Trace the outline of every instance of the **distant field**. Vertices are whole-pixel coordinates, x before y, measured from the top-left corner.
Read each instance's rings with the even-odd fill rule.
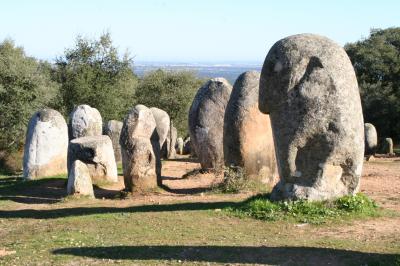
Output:
[[[203,78],[207,78],[224,77],[233,85],[236,79],[241,73],[252,70],[261,71],[262,63],[235,63],[231,64],[199,63],[161,63],[157,62],[151,63],[145,62],[147,63],[138,63],[134,65],[134,71],[137,75],[142,76],[147,72],[159,69],[160,68],[164,70],[178,71],[182,70],[191,71],[196,73],[198,77]]]

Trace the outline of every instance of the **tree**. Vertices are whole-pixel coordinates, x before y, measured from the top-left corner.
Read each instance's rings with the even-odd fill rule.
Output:
[[[59,88],[58,84],[52,81],[48,72],[44,70],[47,66],[45,62],[40,62],[33,58],[26,56],[23,48],[15,46],[14,42],[10,40],[4,40],[0,45],[0,104],[1,108],[0,115],[0,151],[5,151],[9,152],[14,151],[22,146],[24,142],[26,127],[31,116],[38,110],[46,106],[55,99]]]
[[[136,92],[136,99],[137,103],[143,104],[149,107],[156,107],[162,109],[168,113],[180,135],[186,135],[187,133],[188,121],[187,123],[189,109],[193,99],[199,87],[202,85],[203,81],[197,78],[193,73],[185,71],[176,72],[164,71],[160,69],[146,74],[140,82]]]
[[[389,28],[384,30],[378,29],[371,30],[369,38],[364,39],[354,43],[346,44],[345,49],[348,54],[356,72],[361,94],[365,122],[369,122],[375,125],[380,137],[392,137],[399,141],[400,133],[400,28]]]
[[[69,114],[75,106],[82,104],[87,104],[98,109],[105,121],[112,119],[122,119],[133,104],[135,88],[137,84],[137,78],[133,72],[133,61],[126,52],[120,59],[117,49],[113,46],[110,34],[107,33],[100,36],[99,40],[90,40],[80,37],[77,38],[76,43],[74,47],[66,50],[64,56],[56,59],[56,69],[53,75],[56,80],[61,83],[61,100],[58,109],[62,109],[64,114]]]

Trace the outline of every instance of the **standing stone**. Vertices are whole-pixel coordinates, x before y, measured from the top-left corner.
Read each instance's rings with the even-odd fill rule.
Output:
[[[121,157],[121,150],[119,142],[121,130],[122,130],[123,123],[119,121],[113,120],[109,120],[111,121],[108,121],[103,130],[104,135],[108,135],[111,139],[114,152],[114,157],[115,155],[116,162],[121,162],[122,158]]]
[[[392,155],[394,155],[393,148],[393,140],[390,138],[385,138],[383,142],[382,148],[382,152],[385,154]]]
[[[32,180],[42,177],[58,175],[67,173],[67,162],[68,140],[68,130],[67,125],[62,115],[58,112],[52,109],[43,109],[43,110],[36,112],[29,121],[26,138],[23,161],[23,174],[25,179]]]
[[[93,182],[101,181],[112,182],[118,182],[117,168],[111,140],[108,136],[102,135],[98,136],[90,136],[78,138],[70,141],[68,151],[68,172],[71,172],[74,161],[79,160],[86,164],[89,170]]]
[[[73,139],[81,137],[90,136],[95,136],[102,135],[102,118],[99,112],[96,108],[93,108],[88,105],[79,105],[70,113],[69,120],[69,135],[70,139]]]
[[[150,140],[153,137],[156,130],[156,123],[152,113],[148,108],[142,105],[137,105],[130,111],[124,120],[120,138],[120,142],[122,154],[122,160],[125,188],[129,191],[137,191],[142,192],[154,189],[160,181],[161,175],[161,163],[159,155],[157,157],[154,151],[154,147],[160,144]]]
[[[272,184],[277,179],[277,169],[274,145],[269,115],[261,113],[258,108],[259,88],[260,73],[253,71],[249,71],[240,75],[234,84],[231,96],[226,109],[224,121],[224,136],[223,140],[225,165],[230,166],[242,167],[249,178]]]
[[[170,125],[170,131],[169,129],[168,136],[166,142],[166,158],[170,159],[174,159],[176,156],[176,149],[175,149],[177,137],[177,129],[172,125],[172,121]]]
[[[198,91],[192,103],[189,113],[189,129],[190,137],[200,162],[203,169],[214,169],[219,170],[224,166],[223,149],[223,129],[225,109],[231,94],[232,86],[223,78],[216,78],[210,80],[202,87]]]
[[[191,154],[191,145],[192,147],[190,137],[188,137],[184,140],[183,147],[183,154],[188,155],[186,154]]]
[[[364,124],[365,142],[365,154],[367,155],[371,155],[375,154],[378,143],[377,132],[375,128],[372,124],[368,123],[366,123]]]
[[[79,160],[75,160],[72,165],[68,176],[67,191],[67,195],[82,196],[88,196],[94,199],[94,194],[92,182],[89,170],[86,164]]]
[[[183,155],[184,142],[182,138],[180,136],[179,138],[177,138],[176,144],[177,146],[176,151],[177,149],[177,154],[182,155]]]
[[[152,113],[154,117],[156,124],[156,131],[158,135],[160,147],[162,147],[168,136],[168,134],[170,127],[170,119],[168,114],[164,111],[158,108],[153,107],[149,109]]]
[[[275,187],[272,194],[273,199],[297,199],[320,200],[328,199],[356,193],[359,188],[364,152],[364,126],[359,91],[357,81],[353,67],[344,49],[329,39],[321,36],[309,34],[301,34],[288,37],[277,42],[270,50],[263,65],[260,84],[259,108],[264,113],[270,114],[281,181]]]

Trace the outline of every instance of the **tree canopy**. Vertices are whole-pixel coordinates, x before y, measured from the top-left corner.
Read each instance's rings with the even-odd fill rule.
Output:
[[[27,124],[34,112],[50,104],[57,96],[59,85],[51,80],[48,70],[48,64],[27,56],[22,48],[15,45],[13,41],[9,40],[4,40],[0,45],[0,104],[1,108],[0,115],[0,150],[9,151],[20,148],[23,143]]]
[[[384,30],[378,29],[371,30],[369,37],[354,43],[350,43],[345,46],[345,49],[348,54],[356,72],[361,94],[365,122],[369,122],[375,125],[380,137],[391,137],[397,140],[400,140],[400,28],[389,28]]]
[[[57,58],[55,70],[53,74],[56,80],[61,84],[61,98],[58,109],[62,109],[65,114],[70,113],[76,105],[87,104],[98,109],[102,116],[104,121],[112,119],[121,120],[133,104],[134,100],[134,93],[138,80],[133,71],[133,61],[126,52],[121,58],[117,49],[113,46],[110,34],[108,33],[101,35],[99,40],[91,40],[80,37],[77,38],[74,48],[66,49],[63,57]]]
[[[193,99],[199,87],[202,85],[203,81],[195,76],[192,72],[180,71],[181,72],[164,71],[160,69],[146,74],[141,81],[136,91],[136,102],[151,107],[156,107],[162,109],[168,113],[179,133],[183,136],[187,134],[187,126],[188,112]]]

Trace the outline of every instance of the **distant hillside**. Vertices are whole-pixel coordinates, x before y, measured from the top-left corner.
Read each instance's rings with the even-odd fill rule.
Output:
[[[161,62],[141,62],[134,65],[134,71],[137,75],[142,76],[147,72],[152,71],[159,69],[175,71],[185,70],[195,72],[198,77],[207,78],[224,77],[233,85],[237,77],[243,72],[253,70],[257,71],[261,71],[262,63],[228,63],[230,64],[222,63],[221,64],[215,63],[179,63],[173,62],[169,63]]]

